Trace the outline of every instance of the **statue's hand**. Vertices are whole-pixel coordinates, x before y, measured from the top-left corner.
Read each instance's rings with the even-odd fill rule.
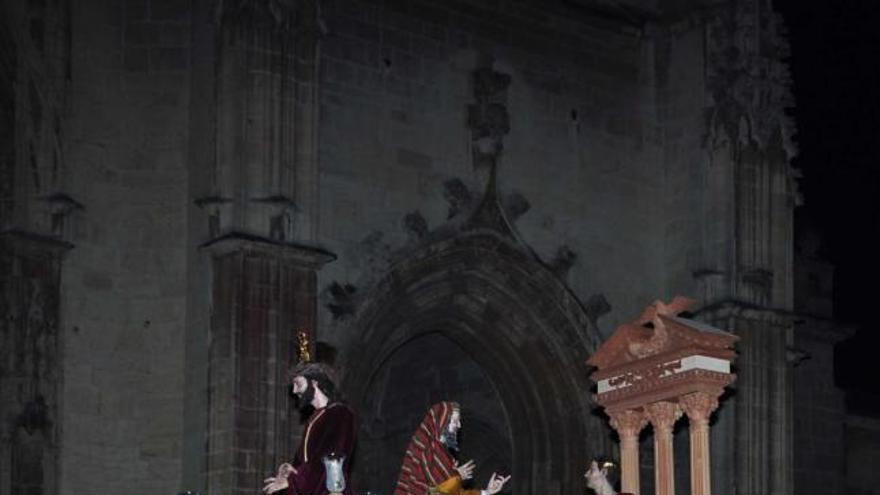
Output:
[[[265,485],[263,488],[263,493],[269,494],[288,488],[288,481],[286,477],[269,477],[264,480]]]
[[[265,486],[262,488],[264,493],[269,494],[288,488],[288,477],[290,474],[294,474],[298,471],[289,463],[284,463],[279,466],[275,477],[269,477],[264,480]]]
[[[295,468],[289,463],[284,463],[279,466],[277,473],[277,477],[282,477],[287,478],[291,474],[293,474],[297,472]]]
[[[502,490],[507,481],[511,478],[511,475],[506,476],[500,476],[495,473],[493,473],[485,491],[489,495],[493,495],[497,493]]]
[[[475,463],[473,460],[469,460],[464,465],[460,465],[456,462],[455,468],[462,480],[465,481],[471,479],[473,476],[473,472],[475,468]]]

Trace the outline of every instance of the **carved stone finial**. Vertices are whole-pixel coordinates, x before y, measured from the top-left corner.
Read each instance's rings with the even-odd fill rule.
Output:
[[[321,298],[324,302],[325,308],[329,310],[332,315],[334,320],[342,320],[352,316],[357,312],[360,301],[357,293],[357,289],[352,283],[342,283],[335,281],[327,286],[321,293]]]
[[[471,130],[473,166],[475,170],[489,171],[482,199],[464,229],[485,228],[491,229],[511,238],[517,238],[497,191],[497,166],[503,147],[503,138],[510,130],[509,118],[506,105],[506,90],[511,80],[510,76],[496,71],[491,66],[490,62],[472,73],[473,88],[475,103],[468,105],[468,126]]]
[[[506,104],[506,90],[510,83],[510,76],[496,71],[488,66],[475,70],[473,76],[474,95],[476,102],[468,106],[468,126],[472,132],[474,167],[478,168],[482,166],[494,166],[503,148],[502,138],[510,132],[510,124]]]
[[[607,314],[612,310],[612,307],[603,293],[598,293],[590,296],[585,305],[585,310],[589,319],[594,326],[596,326],[599,318]]]
[[[427,221],[421,213],[420,211],[416,210],[416,211],[409,213],[404,217],[403,222],[405,230],[413,241],[419,241],[428,236],[428,226]]]
[[[444,197],[449,204],[448,217],[449,220],[471,207],[473,201],[473,197],[470,191],[463,181],[459,178],[453,178],[444,182]]]
[[[571,248],[566,245],[562,245],[558,249],[555,256],[548,264],[550,269],[559,277],[565,277],[576,261],[577,255]]]
[[[521,193],[515,192],[505,196],[503,199],[503,204],[506,215],[510,221],[514,222],[531,208],[530,202]]]

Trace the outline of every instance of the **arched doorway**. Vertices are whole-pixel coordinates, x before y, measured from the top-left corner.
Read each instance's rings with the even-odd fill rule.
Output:
[[[585,362],[599,341],[581,305],[565,285],[525,248],[498,234],[482,231],[436,241],[422,247],[393,265],[387,276],[374,287],[374,296],[359,317],[359,338],[352,346],[343,385],[359,410],[367,412],[361,437],[372,438],[384,435],[368,429],[389,420],[376,405],[374,383],[383,383],[380,374],[390,372],[387,366],[399,352],[434,333],[449,341],[473,362],[497,393],[498,408],[506,417],[509,436],[497,443],[503,447],[509,444],[513,494],[560,494],[582,489],[583,466],[591,457],[610,453],[609,432],[596,415]],[[404,389],[393,393],[410,410],[409,415],[421,417],[425,410],[425,398],[414,392],[418,386],[405,381],[392,383]],[[414,425],[407,423],[408,433],[401,433],[390,450],[402,451]],[[421,356],[426,368],[440,361],[433,347]],[[359,460],[372,456],[366,444],[359,448]],[[406,397],[415,396],[409,404]],[[373,474],[358,473],[367,478]]]
[[[473,458],[477,466],[474,479],[475,487],[484,487],[493,471],[510,472],[512,459],[510,438],[511,434],[506,414],[494,385],[474,359],[441,331],[424,334],[404,343],[394,351],[376,372],[369,386],[364,407],[359,410],[363,426],[359,441],[359,455],[356,469],[359,485],[381,494],[391,493],[402,461],[406,445],[430,405],[440,401],[453,399],[461,404],[463,428],[460,434],[462,462]]]

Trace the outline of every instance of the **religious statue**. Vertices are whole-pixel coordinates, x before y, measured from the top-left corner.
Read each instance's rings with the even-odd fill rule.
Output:
[[[310,361],[308,340],[300,334],[299,342],[300,362],[288,373],[300,408],[305,411],[312,410],[305,428],[301,442],[292,462],[281,464],[275,476],[265,479],[264,493],[268,494],[286,490],[286,495],[352,495],[354,491],[346,480],[350,478],[350,460],[353,452],[357,431],[355,415],[351,408],[342,401],[337,389],[333,370],[324,363]]]
[[[592,489],[597,495],[618,495],[607,478],[608,470],[609,465],[605,464],[600,470],[597,461],[593,460],[591,463],[589,468],[584,475],[588,488]]]
[[[463,482],[472,479],[475,466],[473,459],[460,465],[455,457],[458,449],[457,434],[461,427],[460,406],[454,402],[440,402],[431,407],[412,437],[405,454],[394,495],[494,495],[502,489],[510,477],[493,473],[485,489],[481,490],[465,490],[462,486]]]

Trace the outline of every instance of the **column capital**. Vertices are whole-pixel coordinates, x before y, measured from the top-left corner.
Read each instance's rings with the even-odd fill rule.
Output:
[[[674,424],[682,415],[682,410],[679,404],[667,401],[661,401],[648,404],[645,408],[645,413],[647,418],[651,423],[655,430],[659,432],[667,432],[671,433]]]
[[[695,392],[684,395],[679,398],[679,403],[681,408],[688,416],[689,420],[697,422],[703,421],[707,421],[714,410],[718,407],[719,403],[718,399],[722,392],[720,390],[714,393],[700,392]]]
[[[621,437],[634,436],[638,436],[640,432],[646,425],[648,420],[644,412],[640,410],[629,409],[625,410],[608,412],[610,419],[610,424],[618,433]]]

